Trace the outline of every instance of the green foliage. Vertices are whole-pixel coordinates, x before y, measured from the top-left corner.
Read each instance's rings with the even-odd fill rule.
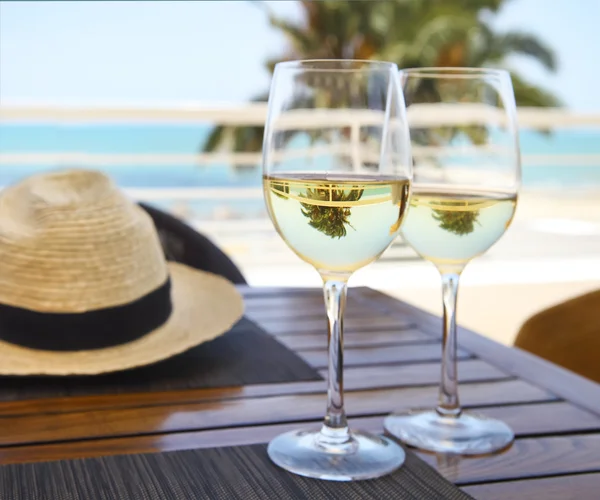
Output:
[[[266,67],[271,73],[277,62],[296,59],[373,59],[394,61],[401,67],[480,67],[484,66],[505,67],[509,56],[520,55],[534,59],[551,72],[556,69],[556,61],[553,51],[541,41],[529,34],[517,32],[498,33],[493,30],[487,21],[509,0],[356,0],[350,1],[328,0],[301,0],[303,18],[299,23],[276,17],[263,2],[253,2],[265,11],[271,26],[281,31],[289,43],[283,53],[266,61]],[[262,127],[231,128],[219,127],[213,131],[203,146],[204,151],[213,151],[224,145],[236,151],[260,151],[262,142]],[[551,93],[528,82],[521,76],[512,72],[515,95],[518,106],[557,106],[560,102]],[[266,101],[267,95],[262,95],[255,101]]]
[[[478,223],[479,211],[458,211],[434,210],[433,218],[440,222],[440,228],[457,235],[462,236],[472,233],[475,227],[475,223]]]
[[[518,98],[518,104],[522,106],[539,107],[555,107],[560,105],[560,101],[551,93],[543,89],[526,82],[522,77],[513,73],[512,76],[512,80],[515,97]]]
[[[309,219],[309,225],[326,235],[332,238],[340,238],[346,236],[347,232],[346,226],[352,227],[349,221],[351,211],[349,207],[339,206],[325,206],[309,203],[301,203],[302,207],[302,214]],[[337,189],[332,185],[323,185],[322,187],[313,189],[308,188],[304,197],[308,199],[324,201],[343,202],[351,203],[357,201],[362,197],[364,190],[360,189],[356,186],[348,192],[343,189]]]

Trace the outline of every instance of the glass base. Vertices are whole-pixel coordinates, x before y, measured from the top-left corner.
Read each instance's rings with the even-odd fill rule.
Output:
[[[410,446],[424,450],[442,453],[453,453],[465,455],[482,455],[499,451],[509,446],[514,441],[514,433],[504,422],[464,411],[458,418],[442,417],[434,410],[426,411],[414,411],[403,414],[396,414],[388,416],[384,422],[384,427],[389,433]]]
[[[379,477],[392,472],[404,464],[405,456],[404,450],[395,442],[387,438],[358,431],[351,433],[351,441],[341,445],[320,445],[318,441],[321,433],[317,430],[300,430],[286,433],[278,436],[269,443],[268,450],[269,456],[274,463],[280,467],[298,475],[314,478],[335,481],[347,481],[369,479]]]

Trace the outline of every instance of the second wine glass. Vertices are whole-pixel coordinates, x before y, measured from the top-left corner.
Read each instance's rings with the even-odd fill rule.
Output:
[[[411,171],[410,142],[396,64],[372,61],[322,60],[281,63],[277,65],[271,85],[263,151],[264,194],[269,214],[279,235],[299,257],[313,266],[323,278],[325,305],[328,322],[328,385],[326,415],[321,429],[303,429],[278,436],[268,446],[269,457],[278,465],[294,473],[315,478],[344,481],[377,477],[395,470],[403,463],[405,455],[401,447],[385,437],[349,429],[343,402],[343,318],[348,280],[353,272],[377,259],[398,235],[409,199]]]
[[[501,70],[446,68],[425,68],[400,71],[406,102],[414,162],[413,196],[407,220],[402,230],[402,236],[421,256],[435,265],[441,274],[443,297],[443,330],[441,382],[437,407],[432,410],[415,411],[389,416],[385,421],[386,430],[409,445],[431,451],[476,455],[490,453],[506,447],[514,438],[512,430],[503,422],[461,410],[458,396],[456,310],[459,277],[470,260],[488,250],[504,233],[511,223],[515,211],[520,178],[520,160],[514,97],[509,73]]]

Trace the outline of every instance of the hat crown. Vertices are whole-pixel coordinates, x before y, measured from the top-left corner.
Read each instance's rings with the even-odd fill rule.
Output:
[[[43,312],[81,312],[122,305],[138,299],[162,285],[167,279],[167,266],[153,222],[146,212],[126,197],[109,178],[100,172],[80,169],[71,169],[32,176],[4,190],[0,195],[0,303]]]
[[[43,208],[47,206],[68,206],[99,202],[108,195],[115,191],[115,187],[109,178],[99,172],[82,170],[67,170],[44,175],[32,177],[27,184],[29,192],[39,200],[35,208]]]

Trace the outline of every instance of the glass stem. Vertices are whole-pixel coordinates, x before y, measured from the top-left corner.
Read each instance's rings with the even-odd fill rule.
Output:
[[[330,453],[342,453],[351,451],[354,445],[354,441],[350,435],[344,408],[343,393],[343,316],[346,302],[347,286],[347,281],[324,279],[324,297],[328,320],[328,376],[327,409],[323,425],[317,439],[317,444]]]
[[[460,416],[461,410],[458,393],[457,366],[457,341],[456,318],[456,307],[460,272],[441,272],[442,282],[443,312],[443,328],[441,374],[441,380],[438,405],[436,411],[441,417],[456,418]]]

